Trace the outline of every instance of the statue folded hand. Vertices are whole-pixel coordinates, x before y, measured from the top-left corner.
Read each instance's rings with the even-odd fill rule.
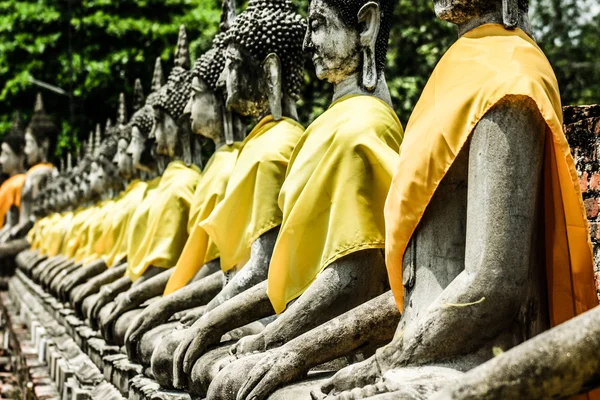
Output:
[[[209,346],[214,345],[219,343],[221,336],[219,333],[203,320],[200,320],[189,329],[184,340],[179,345],[174,353],[173,372],[173,383],[176,388],[184,389],[186,380],[185,375],[190,375],[196,361],[202,356]]]
[[[281,349],[269,351],[253,368],[248,378],[242,386],[237,395],[237,400],[251,399],[258,400],[265,400],[277,389],[289,383],[297,381],[306,373],[305,368],[304,360],[301,354],[293,351],[286,351]]]

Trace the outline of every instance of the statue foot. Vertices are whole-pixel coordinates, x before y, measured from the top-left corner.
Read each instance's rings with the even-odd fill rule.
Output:
[[[247,379],[253,369],[259,361],[265,357],[265,353],[253,354],[231,362],[223,367],[209,385],[207,392],[207,400],[217,399],[226,400],[235,400],[241,387]],[[196,381],[198,372],[195,365],[192,375],[192,382]]]
[[[378,399],[376,400],[392,399],[415,400],[425,400],[429,399],[443,388],[463,375],[463,373],[454,369],[443,367],[436,367],[427,366],[423,367],[411,367],[392,370],[385,373],[382,380],[377,383],[331,395],[323,397],[317,391],[313,395],[313,399],[341,400]]]
[[[232,343],[227,343],[207,352],[198,359],[194,365],[192,370],[188,378],[188,388],[191,394],[201,398],[206,395],[209,387],[214,379],[223,368],[236,359],[229,354],[229,349]]]
[[[186,337],[187,329],[179,329],[165,336],[153,353],[151,359],[151,365],[152,373],[156,381],[164,388],[174,388],[173,381],[173,368],[174,354],[181,341]]]
[[[159,326],[149,331],[143,335],[138,346],[139,351],[134,362],[137,362],[146,367],[150,366],[153,352],[160,344],[165,337],[175,331],[175,330],[179,323],[177,322],[171,322]]]

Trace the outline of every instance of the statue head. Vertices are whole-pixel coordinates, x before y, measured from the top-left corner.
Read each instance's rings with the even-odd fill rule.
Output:
[[[131,157],[131,161],[135,169],[148,172],[153,169],[156,162],[153,152],[154,140],[150,137],[154,123],[154,105],[158,101],[159,93],[163,85],[164,80],[160,60],[158,57],[155,64],[154,76],[151,87],[152,91],[146,100],[145,104],[139,110],[135,111],[128,125],[124,128],[123,133],[130,142],[125,152]]]
[[[101,140],[101,131],[98,123],[96,132],[97,142],[93,160],[90,166],[89,179],[92,192],[97,195],[101,195],[108,189],[114,188],[118,182],[118,170],[112,161],[117,151],[117,138],[109,133],[104,140]]]
[[[113,165],[115,166],[120,176],[125,179],[131,179],[136,175],[131,156],[127,152],[131,136],[131,126],[127,125],[127,115],[125,101],[125,96],[121,92],[119,100],[119,108],[116,125],[107,131],[108,135],[114,138],[116,145],[116,150],[112,160]],[[133,108],[136,113],[144,104],[143,87],[142,89],[140,79],[136,79],[135,83]]]
[[[235,20],[227,33],[226,64],[220,82],[226,86],[227,98],[226,107],[243,115],[257,117],[269,113],[277,120],[281,119],[282,115],[295,116],[295,102],[299,97],[303,81],[303,65],[302,40],[306,27],[304,19],[294,10],[290,0],[250,0],[246,9]]]
[[[434,0],[434,7],[436,15],[441,19],[452,23],[458,25],[466,24],[473,19],[480,17],[484,18],[489,15],[494,14],[502,15],[502,22],[506,28],[511,29],[516,27],[522,17],[527,15],[529,8],[529,0]]]
[[[221,137],[224,131],[223,110],[224,104],[223,93],[217,89],[217,83],[225,65],[225,58],[224,54],[225,48],[225,33],[219,33],[214,39],[210,50],[203,54],[196,62],[192,71],[191,98],[186,109],[190,114],[190,123],[193,132],[216,141]]]
[[[189,118],[184,117],[184,111],[190,96],[191,86],[191,77],[187,35],[183,24],[180,28],[175,57],[175,65],[168,77],[167,82],[158,92],[157,101],[154,105],[154,125],[150,138],[155,139],[157,154],[173,158],[177,155],[183,157],[183,151],[188,150],[187,158],[191,160],[191,151],[182,147],[184,138],[189,140],[190,126]]]
[[[326,80],[334,84],[338,84],[350,76],[356,75],[360,86],[369,91],[374,91],[378,82],[383,76],[385,67],[387,50],[394,4],[394,0],[311,0],[309,14],[309,21],[304,40],[304,50],[311,53],[317,76],[320,80]]]
[[[25,153],[27,162],[30,166],[47,161],[49,156],[52,152],[58,133],[58,128],[52,121],[45,111],[41,94],[38,92],[33,115],[30,122],[25,131]]]
[[[0,157],[0,166],[3,172],[11,176],[20,172],[24,169],[25,155],[24,151],[25,145],[24,137],[19,135],[10,134],[3,138],[1,146]]]

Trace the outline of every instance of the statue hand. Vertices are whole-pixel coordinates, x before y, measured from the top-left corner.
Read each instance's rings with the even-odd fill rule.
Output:
[[[100,326],[103,333],[112,329],[112,327],[118,318],[126,312],[134,308],[130,297],[127,292],[123,292],[115,297],[115,306],[108,316],[104,320],[100,321]],[[108,337],[105,334],[104,337]]]
[[[303,360],[301,355],[294,351],[289,351],[282,348],[268,352],[253,368],[251,373],[238,392],[236,399],[239,400],[249,399],[258,400],[266,400],[276,389],[298,380],[305,374]]]
[[[238,357],[246,355],[251,353],[264,352],[266,351],[266,345],[264,336],[261,332],[260,334],[246,336],[237,341],[230,349],[230,354]]]
[[[377,364],[375,357],[371,357],[371,358],[344,368],[339,371],[332,377],[324,382],[321,387],[321,391],[323,394],[334,395],[357,388],[361,388],[375,384],[378,378],[381,377],[381,373]]]
[[[174,357],[173,368],[174,386],[177,388],[184,388],[185,384],[185,376],[190,374],[196,361],[201,357],[209,346],[216,344],[220,341],[220,336],[212,329],[205,324],[204,320],[200,320],[189,329],[184,340],[180,343],[175,352]]]
[[[138,346],[144,334],[159,325],[166,322],[168,316],[162,311],[164,310],[160,305],[161,301],[157,301],[146,308],[135,318],[125,334],[125,345],[127,354],[130,359],[135,362],[138,361]]]
[[[190,327],[203,316],[205,311],[206,307],[200,307],[188,311],[184,313],[180,320],[181,325],[187,328]]]

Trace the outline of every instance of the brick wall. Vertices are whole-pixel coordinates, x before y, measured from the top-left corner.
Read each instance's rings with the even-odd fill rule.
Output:
[[[590,233],[594,249],[596,286],[600,297],[600,105],[593,105],[589,106],[568,106],[564,108],[564,126],[566,136],[571,148],[580,180],[580,184],[590,228]]]

